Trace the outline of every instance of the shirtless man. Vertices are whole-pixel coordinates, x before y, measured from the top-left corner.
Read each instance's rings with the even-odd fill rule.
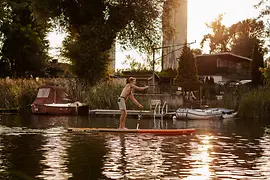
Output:
[[[140,87],[136,86],[136,78],[132,77],[130,77],[127,81],[127,83],[125,87],[123,89],[119,98],[118,99],[118,103],[120,111],[121,109],[121,113],[120,120],[119,129],[128,129],[125,126],[126,118],[127,114],[126,105],[126,101],[128,98],[129,97],[133,102],[133,103],[137,105],[138,107],[143,108],[143,105],[142,105],[134,98],[132,90],[134,90],[133,89],[142,91],[148,88],[150,86]]]

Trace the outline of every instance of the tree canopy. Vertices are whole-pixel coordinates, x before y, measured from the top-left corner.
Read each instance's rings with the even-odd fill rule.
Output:
[[[106,75],[107,66],[109,59],[109,51],[116,39],[125,46],[129,45],[140,50],[151,51],[151,47],[157,45],[160,39],[161,33],[161,20],[163,0],[79,0],[33,0],[33,6],[35,10],[35,16],[41,21],[48,21],[52,19],[60,25],[68,30],[69,34],[64,43],[64,55],[71,60],[74,66],[74,72],[81,78],[86,80],[91,84],[93,84]]]
[[[258,45],[259,44],[255,44],[253,48],[252,55],[252,73],[251,71],[252,79],[252,85],[256,87],[263,84],[263,75],[260,70],[262,68],[264,68],[264,63],[262,51]]]
[[[0,76],[24,77],[28,74],[43,75],[45,70],[45,65],[48,59],[47,53],[48,47],[48,42],[46,39],[46,35],[48,28],[48,24],[44,23],[38,23],[33,19],[32,15],[31,4],[31,0],[2,0],[0,6],[0,32],[1,42],[0,67]]]
[[[238,22],[234,24],[229,27],[224,26],[222,23],[222,14],[210,24],[206,26],[212,29],[212,33],[206,34],[200,43],[203,48],[205,42],[209,40],[210,53],[216,53],[225,52],[229,51],[234,53],[245,57],[252,58],[252,54],[254,45],[256,44],[261,48],[263,55],[266,51],[266,47],[264,49],[265,39],[268,35],[263,21],[255,19],[248,19]]]

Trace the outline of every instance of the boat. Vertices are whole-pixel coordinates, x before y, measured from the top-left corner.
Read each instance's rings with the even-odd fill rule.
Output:
[[[209,110],[220,111],[222,114],[222,119],[229,119],[234,118],[236,117],[238,112],[236,112],[232,109],[220,108],[206,108]]]
[[[222,114],[222,118],[225,119],[229,119],[236,118],[238,112],[231,112],[233,113],[228,113]]]
[[[68,97],[67,93],[65,91],[63,87],[44,85],[46,86],[41,86],[38,90],[38,92],[36,98],[31,105],[31,110],[33,114],[40,114],[61,115],[88,115],[89,113],[89,109],[87,104],[76,101],[77,102],[72,102]]]
[[[176,110],[176,118],[179,119],[185,119],[196,120],[215,119],[225,119],[232,118],[236,117],[237,113],[230,109],[222,108],[216,108],[198,109],[192,109],[184,108],[180,108]]]
[[[222,118],[222,112],[220,111],[215,110],[199,109],[192,109],[184,108],[180,108],[176,110],[176,117],[179,119],[185,119],[196,120],[213,119],[218,119]]]
[[[195,129],[124,129],[106,128],[68,128],[68,132],[91,133],[139,133],[148,134],[167,135],[188,135],[194,133],[195,133]]]

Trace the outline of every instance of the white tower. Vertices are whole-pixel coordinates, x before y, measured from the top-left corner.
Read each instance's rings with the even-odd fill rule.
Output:
[[[109,52],[109,57],[108,72],[110,74],[114,74],[115,72],[115,58],[116,60],[115,55],[116,57],[115,53],[116,49],[115,45],[116,47],[116,43],[115,41],[112,45],[112,46]]]
[[[181,48],[184,43],[186,42],[187,38],[187,0],[168,0],[164,2],[162,30],[163,32],[163,41],[162,46],[164,47],[162,51],[162,70],[170,69],[177,69],[178,67],[178,62],[177,58],[179,58],[181,54],[182,50]],[[168,28],[168,24],[172,27],[173,32],[171,32]]]

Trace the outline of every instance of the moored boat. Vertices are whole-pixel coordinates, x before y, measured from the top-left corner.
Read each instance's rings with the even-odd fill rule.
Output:
[[[71,100],[67,98],[67,95],[64,89],[60,87],[54,86],[50,86],[46,85],[39,88],[38,91],[37,96],[33,103],[31,105],[31,109],[32,113],[37,114],[41,114],[62,115],[88,115],[89,111],[88,105],[83,103],[77,102],[71,102]]]
[[[222,118],[222,114],[221,111],[214,110],[200,109],[194,109],[180,108],[176,110],[176,117],[179,119],[189,119],[196,120],[213,119],[218,119]]]
[[[179,119],[191,119],[195,120],[214,119],[227,119],[236,117],[237,113],[230,109],[222,108],[216,108],[198,109],[194,109],[182,108],[178,108],[176,112],[176,117]]]

